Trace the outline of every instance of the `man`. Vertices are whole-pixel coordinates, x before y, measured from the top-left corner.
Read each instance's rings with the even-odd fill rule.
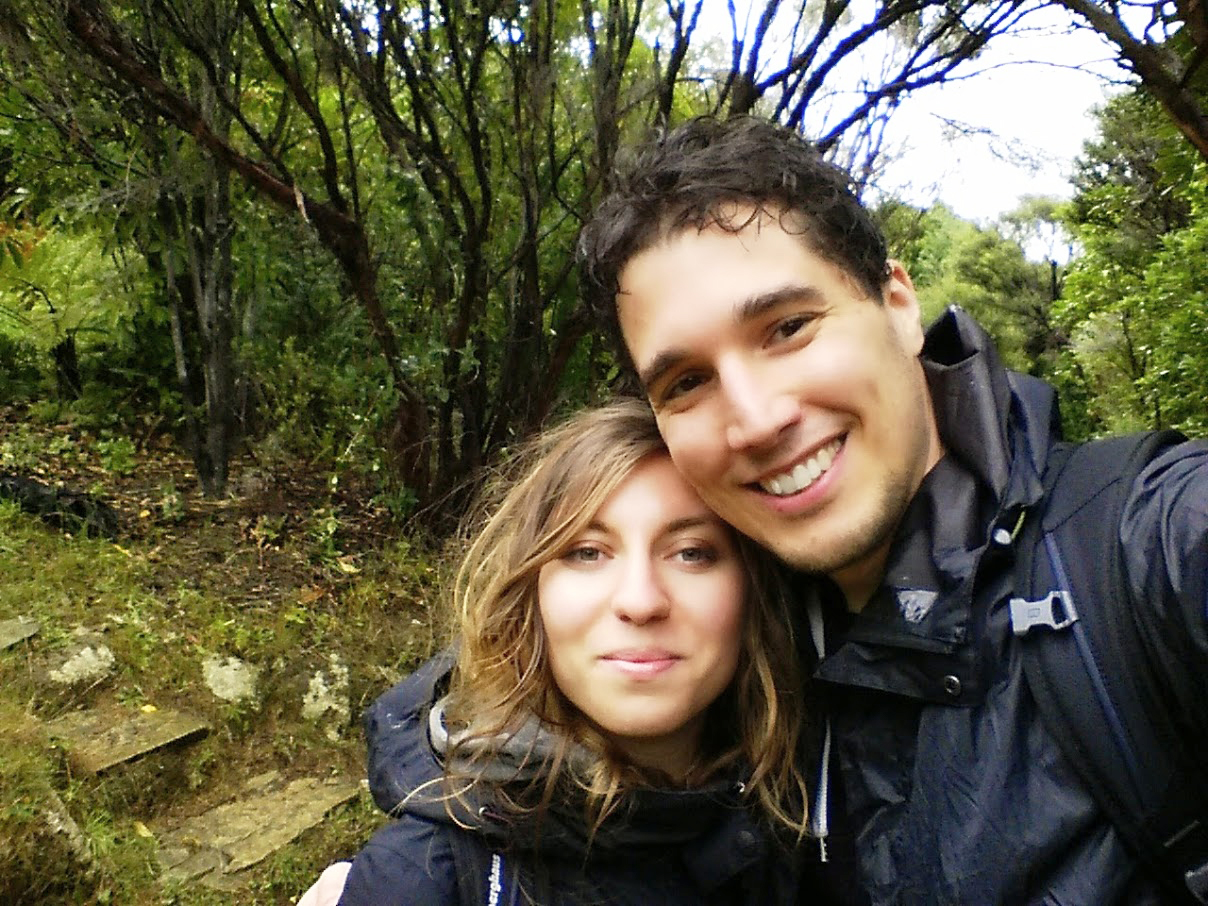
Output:
[[[988,338],[967,316],[952,310],[924,335],[913,284],[840,174],[794,134],[755,120],[690,122],[641,152],[583,234],[584,271],[593,305],[617,335],[654,410],[675,462],[704,499],[725,519],[810,577],[810,629],[820,656],[815,673],[829,726],[821,751],[814,819],[826,863],[816,873],[854,903],[1103,904],[1161,902],[1161,896],[1043,723],[1025,678],[1007,601],[1023,590],[1013,545],[1027,513],[1044,511],[1044,460],[1055,441],[1051,393],[1037,381],[1004,371]],[[1182,443],[1161,451],[1132,488],[1120,527],[1124,575],[1141,606],[1138,621],[1173,656],[1153,669],[1208,701],[1208,445]],[[1186,722],[1208,729],[1202,711]]]

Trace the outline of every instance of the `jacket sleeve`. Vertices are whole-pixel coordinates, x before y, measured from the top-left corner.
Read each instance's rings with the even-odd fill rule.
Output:
[[[445,829],[438,825],[407,814],[379,830],[353,861],[339,906],[455,906],[459,902],[454,857]]]
[[[1199,728],[1208,733],[1208,571],[1208,440],[1180,443],[1162,452],[1138,477],[1124,512],[1121,527],[1122,556],[1138,620],[1156,663],[1160,665],[1179,700],[1175,707],[1198,709]]]

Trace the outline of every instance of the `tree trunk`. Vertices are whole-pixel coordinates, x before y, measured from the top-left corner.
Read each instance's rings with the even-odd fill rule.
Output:
[[[191,371],[189,349],[190,344],[186,335],[186,313],[192,309],[182,297],[182,282],[177,277],[176,254],[170,242],[175,230],[170,223],[164,223],[165,248],[162,256],[164,291],[168,306],[170,328],[173,345],[176,376],[184,413],[184,442],[194,463],[202,488],[207,485],[210,468],[203,443],[200,416],[201,408],[197,399]],[[171,207],[170,201],[161,198],[160,209]]]
[[[76,344],[74,334],[70,333],[52,348],[51,354],[55,367],[57,394],[60,401],[78,400],[82,391],[82,385]]]
[[[192,209],[193,228],[186,232],[194,281],[205,390],[205,450],[210,474],[201,476],[203,493],[211,498],[225,494],[235,430],[234,405],[235,370],[233,345],[232,284],[230,194],[230,171],[223,161],[210,157],[202,165],[204,180]],[[209,114],[210,122],[226,125],[207,81],[198,79],[198,90],[202,97],[202,109]]]

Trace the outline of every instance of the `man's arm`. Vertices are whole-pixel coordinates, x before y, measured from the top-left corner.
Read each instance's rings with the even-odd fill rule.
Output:
[[[412,906],[418,904],[449,906],[458,902],[457,869],[451,845],[447,835],[450,829],[407,814],[380,829],[355,858],[346,879],[340,906]]]
[[[1158,456],[1138,477],[1121,521],[1121,551],[1139,627],[1154,664],[1177,699],[1173,706],[1182,709],[1194,728],[1208,735],[1208,621],[1208,441],[1193,441],[1175,445]]]

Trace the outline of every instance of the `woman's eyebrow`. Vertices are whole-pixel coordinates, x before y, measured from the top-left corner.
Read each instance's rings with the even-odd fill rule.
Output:
[[[664,532],[669,534],[703,526],[712,526],[721,524],[720,518],[710,513],[684,517],[669,522],[664,529]]]

